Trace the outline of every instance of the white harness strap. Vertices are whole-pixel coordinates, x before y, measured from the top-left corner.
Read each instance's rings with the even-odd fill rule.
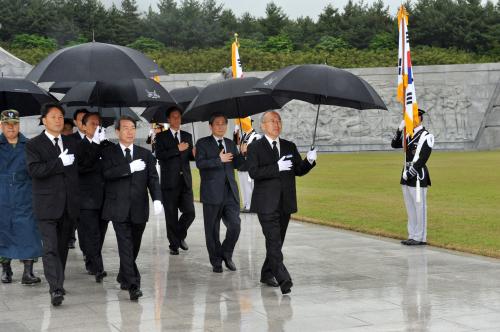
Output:
[[[425,131],[421,134],[417,147],[416,152],[412,161],[412,163],[414,163],[418,161],[421,150],[425,140],[431,149],[434,145],[434,136],[426,131]],[[425,176],[424,170],[422,168],[422,176],[419,176],[421,175],[417,173],[416,190],[416,202],[419,203],[421,202],[421,194],[420,196],[421,189],[420,184],[420,180],[423,180]]]

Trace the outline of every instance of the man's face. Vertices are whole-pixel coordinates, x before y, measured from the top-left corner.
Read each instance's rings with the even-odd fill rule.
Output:
[[[75,125],[76,125],[80,132],[84,132],[84,128],[83,125],[82,120],[85,114],[85,113],[82,112],[77,114],[76,120],[74,120]]]
[[[179,111],[175,110],[176,111],[171,111],[169,115],[168,120],[169,123],[171,128],[175,130],[179,129],[181,125],[181,114]]]
[[[266,114],[265,115],[261,125],[261,128],[266,135],[274,139],[280,135],[282,129],[282,125],[280,116],[277,113],[271,112]]]
[[[136,134],[136,129],[135,125],[132,121],[128,120],[120,120],[120,129],[116,129],[116,134],[120,142],[121,143],[126,146],[133,144]]]
[[[215,118],[210,126],[213,135],[217,137],[223,137],[225,134],[227,130],[227,123],[226,119],[222,116]]]
[[[100,124],[100,121],[99,116],[95,115],[92,115],[87,118],[86,124],[83,125],[84,133],[85,131],[87,137],[93,138],[97,128]]]
[[[3,134],[8,140],[12,140],[18,137],[20,128],[19,122],[2,122],[1,125]]]
[[[61,134],[64,127],[64,116],[62,112],[58,108],[54,107],[50,108],[47,114],[42,120],[42,121],[44,125],[48,131],[57,134]]]
[[[71,135],[73,132],[73,126],[70,124],[66,123],[65,122],[64,127],[62,134],[68,136],[66,135]]]

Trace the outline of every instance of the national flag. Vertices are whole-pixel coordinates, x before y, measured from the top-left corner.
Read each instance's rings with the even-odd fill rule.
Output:
[[[418,115],[418,107],[411,60],[409,39],[408,32],[408,14],[404,6],[401,6],[398,12],[399,43],[398,54],[398,77],[397,100],[403,104],[403,115],[406,125],[405,130],[407,135],[413,136],[413,130],[421,124]]]
[[[235,34],[235,40],[232,44],[232,70],[233,78],[241,78],[243,75],[243,70],[239,54],[239,49],[238,34]]]

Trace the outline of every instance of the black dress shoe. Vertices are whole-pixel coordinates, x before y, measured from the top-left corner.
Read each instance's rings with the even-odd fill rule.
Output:
[[[291,288],[293,285],[293,284],[291,280],[285,280],[280,283],[280,286],[282,294],[287,294],[291,292]]]
[[[131,301],[135,301],[139,299],[139,298],[143,296],[143,294],[139,287],[134,286],[129,289],[129,293],[130,299]]]
[[[181,240],[180,243],[180,245],[179,245],[181,249],[187,251],[189,248],[186,242],[184,241],[186,240]]]
[[[61,292],[63,296],[66,295],[66,291],[63,287],[61,291]]]
[[[234,263],[231,258],[223,258],[223,260],[227,268],[232,271],[236,271],[237,269]]]
[[[222,273],[223,271],[222,266],[214,266],[213,268],[213,272],[218,273]]]
[[[261,279],[260,282],[265,284],[271,287],[278,287],[279,285],[279,284],[273,276],[272,278],[266,279]]]
[[[407,240],[402,240],[400,243],[404,245],[408,245],[407,244],[409,240],[410,239],[405,239]]]
[[[413,239],[409,239],[409,241],[408,239],[406,245],[411,246],[420,245],[420,241],[417,241]]]
[[[179,255],[179,250],[177,249],[170,249],[170,255]]]
[[[427,242],[423,241],[421,241],[420,240],[419,245],[427,245]]]
[[[64,297],[62,291],[56,290],[58,291],[55,291],[50,294],[51,296],[51,304],[54,306],[60,306],[62,303],[64,299]]]
[[[95,275],[95,280],[97,283],[101,283],[106,275],[105,274],[104,270],[103,272],[97,272]]]

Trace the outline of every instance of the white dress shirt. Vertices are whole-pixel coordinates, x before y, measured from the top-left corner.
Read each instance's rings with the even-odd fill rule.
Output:
[[[219,144],[219,140],[222,140],[222,144],[224,148],[225,153],[227,153],[228,152],[226,146],[225,142],[224,137],[217,137],[214,135],[212,135],[213,137],[216,141],[217,145]]]
[[[129,146],[128,147],[123,145],[124,144],[120,143],[119,144],[122,150],[124,156],[126,156],[126,152],[125,150],[127,147],[130,151],[130,154],[133,161],[133,144],[132,144]]]
[[[181,131],[180,129],[176,131],[174,129],[170,128],[168,129],[171,131],[172,135],[174,138],[175,140],[175,133],[177,133],[177,137],[179,142],[183,142],[181,140]]]
[[[280,140],[278,136],[275,140],[274,140],[268,136],[266,134],[265,137],[269,143],[272,149],[273,147],[273,142],[275,141],[278,143],[276,144],[278,151],[279,155],[281,155],[280,144]]]
[[[60,149],[61,152],[65,151],[64,150],[62,139],[62,137],[60,133],[58,137],[57,135],[58,141],[58,145]],[[56,136],[54,136],[49,133],[45,130],[44,132],[45,134],[50,140],[54,145],[55,147],[55,142],[54,138],[56,138]]]

